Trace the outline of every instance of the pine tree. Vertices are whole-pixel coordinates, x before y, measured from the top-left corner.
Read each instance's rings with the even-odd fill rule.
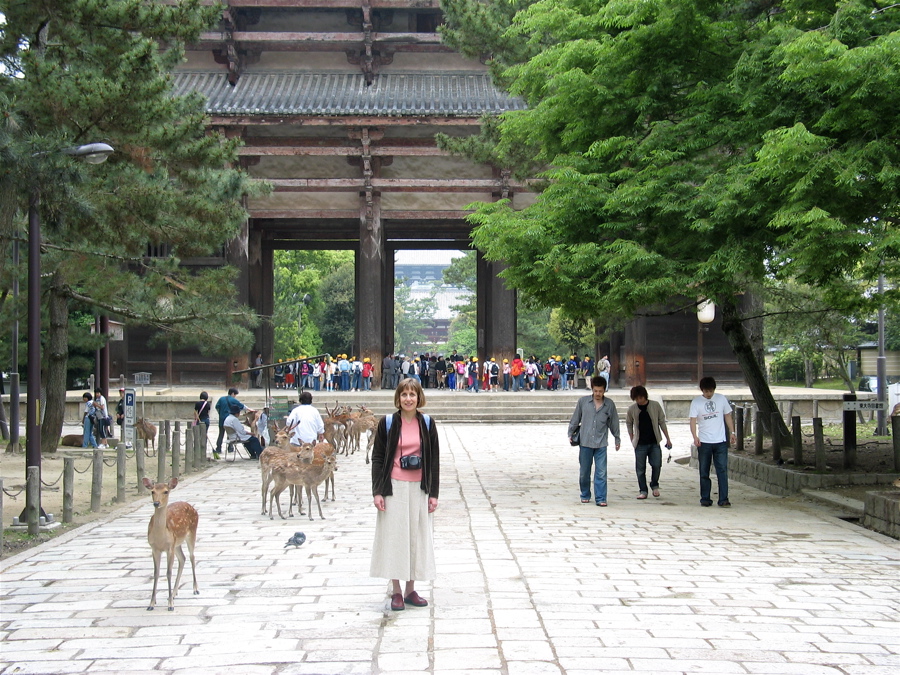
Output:
[[[229,353],[250,348],[255,315],[236,301],[234,268],[191,270],[179,265],[183,258],[212,255],[235,235],[246,218],[241,199],[260,190],[243,172],[230,168],[237,160],[236,143],[208,131],[201,98],[174,96],[169,71],[183,59],[183,42],[194,40],[218,19],[220,9],[191,0],[165,4],[132,0],[45,0],[38,2],[1,0],[0,11],[6,18],[0,36],[0,113],[5,124],[0,127],[0,195],[15,197],[0,213],[0,235],[5,246],[17,231],[31,194],[41,195],[43,303],[47,309],[43,371],[47,397],[42,451],[54,451],[62,427],[70,313],[76,305],[132,324],[157,327],[160,339],[174,346],[195,344],[208,351]],[[103,166],[83,166],[58,150],[92,142],[105,142],[117,150]],[[168,247],[168,258],[146,258],[148,244]],[[1,272],[6,280],[12,272],[7,264]]]

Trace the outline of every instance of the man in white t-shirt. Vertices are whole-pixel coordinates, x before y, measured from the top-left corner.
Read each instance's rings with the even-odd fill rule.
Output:
[[[715,393],[716,383],[713,377],[703,377],[699,384],[702,394],[693,400],[690,407],[690,426],[694,444],[698,449],[701,506],[712,506],[710,471],[711,465],[715,466],[718,485],[718,507],[731,507],[728,497],[727,463],[729,443],[735,436],[732,408],[725,396]]]
[[[324,440],[324,424],[320,413],[312,405],[312,394],[307,391],[303,391],[299,398],[300,405],[292,410],[286,421],[288,427],[293,426],[291,445],[299,446],[305,443],[313,443]]]

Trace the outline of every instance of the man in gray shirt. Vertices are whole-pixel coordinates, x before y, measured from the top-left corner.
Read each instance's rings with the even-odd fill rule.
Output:
[[[607,454],[608,432],[612,433],[615,439],[615,450],[619,450],[621,442],[619,420],[615,404],[610,400],[605,398],[606,380],[601,376],[593,376],[591,380],[592,395],[580,398],[568,425],[568,435],[571,440],[579,432],[579,461],[580,467],[579,480],[582,503],[589,503],[591,499],[590,482],[591,466],[594,465],[594,496],[597,506],[607,507]]]

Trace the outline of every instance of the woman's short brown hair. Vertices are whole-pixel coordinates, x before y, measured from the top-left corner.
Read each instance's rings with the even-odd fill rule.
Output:
[[[394,400],[395,407],[400,408],[400,396],[403,391],[410,389],[416,392],[417,398],[417,409],[424,407],[426,401],[424,392],[420,382],[414,378],[405,378],[399,382],[395,391]]]

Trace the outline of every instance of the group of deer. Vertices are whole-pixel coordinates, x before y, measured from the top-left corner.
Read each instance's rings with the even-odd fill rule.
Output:
[[[371,452],[374,445],[375,433],[378,421],[373,412],[361,404],[355,411],[349,406],[339,406],[337,402],[332,410],[325,406],[327,416],[323,420],[325,427],[325,438],[341,453],[345,455],[353,454],[360,449],[362,435],[367,435],[366,448],[366,461],[368,465]]]
[[[313,520],[311,505],[311,497],[315,494],[320,518],[324,519],[318,492],[318,485],[325,483],[325,501],[328,497],[329,482],[331,489],[331,500],[335,500],[334,476],[337,466],[335,446],[327,441],[297,446],[289,444],[293,427],[280,427],[276,426],[275,443],[264,449],[259,459],[261,475],[262,515],[267,514],[266,499],[269,499],[268,511],[270,518],[274,520],[273,501],[277,504],[278,515],[284,520],[280,503],[280,494],[290,486],[290,502],[288,516],[293,517],[293,507],[295,500],[298,505],[299,515],[303,515],[303,490],[307,496],[309,519]]]

